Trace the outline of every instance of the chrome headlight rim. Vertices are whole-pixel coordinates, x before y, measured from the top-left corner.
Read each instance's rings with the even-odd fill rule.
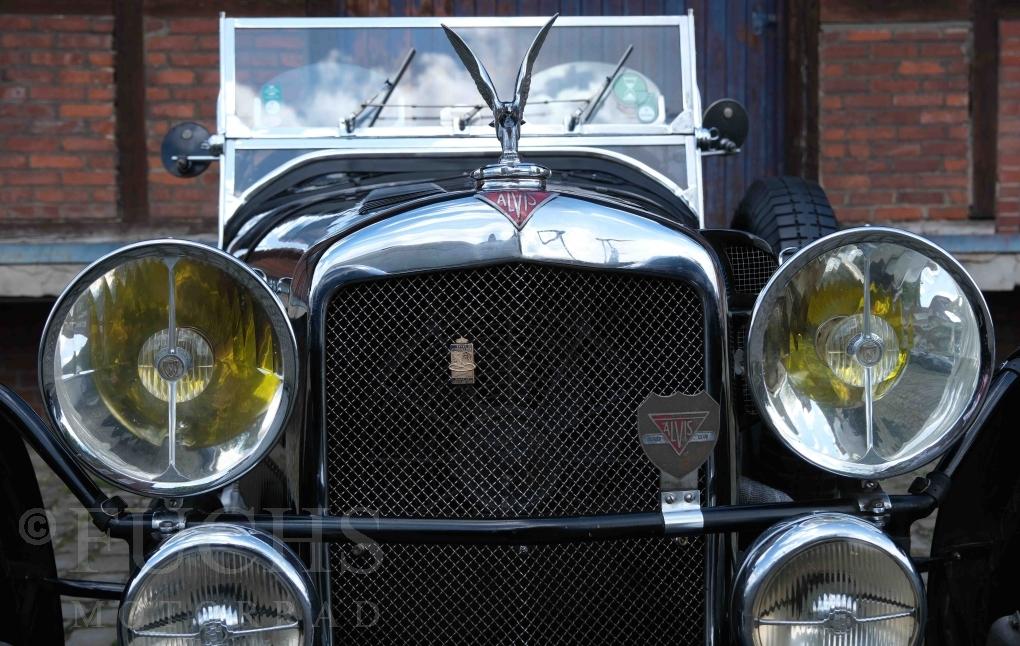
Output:
[[[123,608],[130,608],[145,581],[155,570],[192,551],[225,548],[243,552],[272,565],[274,570],[286,581],[291,592],[301,605],[303,620],[303,645],[309,646],[313,643],[317,622],[321,612],[321,604],[308,570],[292,550],[278,538],[262,531],[227,523],[208,523],[185,529],[167,539],[150,557],[130,580],[121,599],[121,610],[118,614],[118,636],[121,643],[128,643],[129,629],[123,622]]]
[[[910,559],[885,532],[867,521],[847,514],[831,512],[814,514],[781,522],[764,531],[748,550],[735,578],[731,605],[734,631],[741,643],[751,646],[755,629],[754,602],[771,575],[809,548],[833,542],[858,541],[882,552],[894,560],[908,580],[918,604],[916,620],[918,629],[910,646],[918,646],[922,643],[923,631],[927,617],[926,599],[923,581]]]
[[[867,226],[838,231],[806,245],[780,265],[759,294],[753,307],[747,341],[747,376],[752,396],[764,420],[786,447],[806,461],[829,472],[848,477],[882,479],[900,475],[924,466],[948,450],[962,435],[974,420],[990,384],[994,368],[994,329],[986,301],[974,280],[962,265],[946,251],[923,237],[907,231],[888,227]],[[841,247],[861,243],[885,243],[902,246],[929,258],[950,275],[965,295],[973,311],[979,328],[980,366],[976,388],[963,412],[954,425],[932,444],[910,456],[881,465],[856,464],[819,454],[807,454],[800,445],[790,439],[794,432],[780,421],[782,417],[771,404],[764,382],[764,338],[769,315],[790,279],[806,266],[824,254]]]
[[[58,442],[79,463],[100,478],[130,492],[147,497],[185,497],[209,493],[237,480],[254,468],[277,443],[292,414],[297,394],[298,357],[296,337],[285,308],[260,275],[241,261],[215,247],[194,241],[167,238],[143,241],[127,245],[103,256],[81,271],[59,295],[45,322],[38,354],[38,380],[44,406]],[[75,433],[62,422],[61,408],[56,394],[53,362],[60,328],[78,297],[98,279],[110,271],[130,262],[150,258],[162,250],[171,250],[175,255],[209,263],[241,282],[267,315],[280,346],[283,380],[279,412],[269,423],[265,439],[259,447],[233,467],[222,473],[186,483],[165,483],[137,478],[110,467],[101,454],[76,437]]]

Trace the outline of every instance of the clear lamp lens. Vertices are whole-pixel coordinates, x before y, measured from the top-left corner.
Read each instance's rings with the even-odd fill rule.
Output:
[[[264,285],[218,252],[196,245],[183,247],[178,244],[152,246],[151,253],[137,252],[90,277],[64,308],[59,303],[43,342],[53,347],[48,359],[44,349],[43,365],[50,410],[73,450],[105,477],[140,493],[179,495],[208,490],[270,445],[287,411],[296,351],[285,316]]]
[[[869,545],[855,541],[840,541],[816,545],[806,549],[765,583],[752,610],[757,626],[755,643],[761,646],[785,646],[790,644],[851,646],[857,644],[909,644],[916,629],[915,607],[917,603],[910,582],[887,554]]]
[[[122,643],[134,646],[165,644],[195,645],[220,644],[297,646],[310,643],[315,613],[311,586],[304,568],[286,546],[260,533],[224,525],[208,525],[183,531],[166,542],[131,582],[120,612]]]
[[[735,615],[739,623],[738,629],[745,642],[760,646],[864,646],[874,644],[915,644],[919,642],[924,612],[923,589],[918,576],[906,557],[880,530],[856,518],[835,514],[825,514],[787,524],[766,532],[750,550],[738,576]]]
[[[918,250],[918,243],[900,244],[883,232],[872,240],[860,233],[854,241],[812,254],[812,245],[782,267],[760,298],[755,311],[750,340],[752,389],[761,409],[787,445],[815,464],[844,475],[873,477],[888,476],[914,468],[936,456],[928,454],[932,446],[945,445],[979,392],[990,351],[981,317],[985,307],[977,288],[962,284],[965,274],[948,270],[951,260],[935,248]]]

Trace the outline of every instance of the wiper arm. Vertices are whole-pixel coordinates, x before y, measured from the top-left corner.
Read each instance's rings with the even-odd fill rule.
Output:
[[[601,106],[606,94],[621,71],[626,62],[634,50],[634,46],[630,44],[625,51],[616,65],[612,74],[606,77],[599,91],[584,101],[573,113],[568,124],[568,130],[572,131],[580,124],[589,122],[597,113]],[[583,116],[585,108],[589,108],[587,115]]]
[[[458,117],[457,121],[458,129],[462,132],[466,127],[485,106],[483,105],[474,105],[470,111]]]
[[[368,108],[373,107],[377,108],[367,126],[372,128],[385,107],[395,88],[399,83],[410,64],[416,53],[416,49],[410,48],[392,80],[387,79],[377,93],[367,100],[361,103],[358,110],[343,120],[347,133],[352,133],[363,119]],[[381,94],[382,98],[377,101]]]

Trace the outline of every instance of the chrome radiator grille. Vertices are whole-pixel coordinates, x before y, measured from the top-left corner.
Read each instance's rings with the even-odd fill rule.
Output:
[[[658,510],[659,473],[644,455],[637,438],[635,410],[648,394],[695,393],[705,388],[702,302],[690,285],[662,278],[519,263],[385,279],[342,287],[327,305],[324,334],[325,421],[329,512],[455,518],[570,516]],[[703,542],[699,541],[636,541],[538,546],[387,546],[358,556],[348,545],[331,547],[333,619],[338,639],[366,642],[590,642],[603,634],[623,641],[647,633],[639,642],[687,643],[704,628]],[[475,345],[476,382],[472,385],[449,384],[450,342],[463,336]],[[370,606],[380,613],[373,628],[354,628]]]

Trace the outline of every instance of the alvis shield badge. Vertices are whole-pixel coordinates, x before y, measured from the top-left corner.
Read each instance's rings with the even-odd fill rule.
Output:
[[[459,337],[450,346],[450,383],[456,385],[469,385],[475,383],[475,364],[473,344],[465,338]]]
[[[716,443],[720,427],[720,406],[705,390],[693,395],[678,393],[669,396],[649,395],[637,410],[640,443],[650,461],[662,471],[680,479],[699,468],[709,457]]]
[[[486,191],[476,195],[480,199],[495,208],[511,221],[520,230],[525,226],[535,212],[556,196],[554,193],[535,190],[502,190],[498,191]]]

